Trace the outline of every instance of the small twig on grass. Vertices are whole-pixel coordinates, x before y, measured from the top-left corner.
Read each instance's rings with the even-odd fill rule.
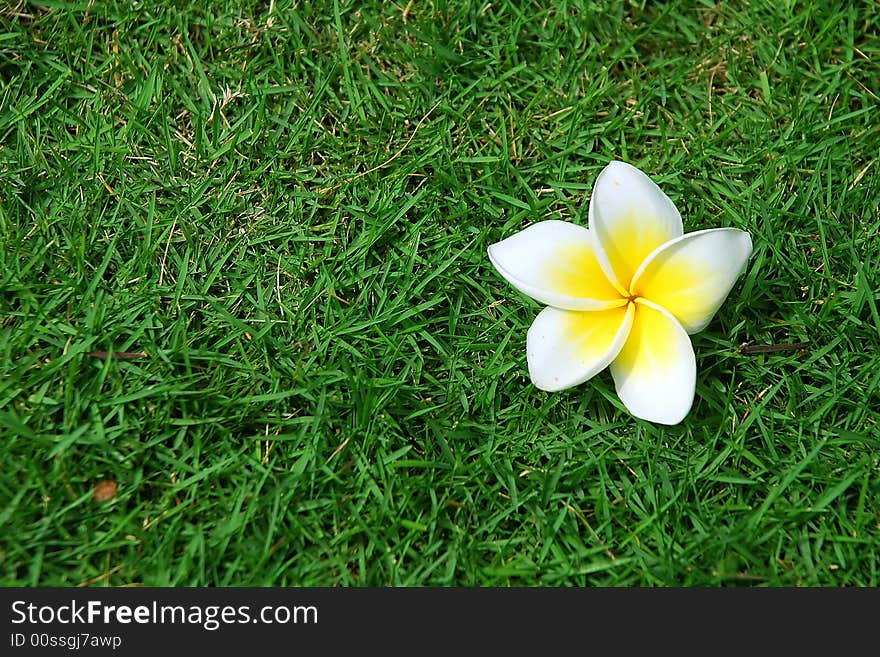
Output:
[[[743,344],[738,350],[738,352],[747,355],[801,351],[810,348],[811,342],[799,342],[797,343],[758,345],[753,345]]]
[[[97,576],[79,583],[75,586],[78,588],[85,588],[104,580],[108,579],[112,575],[122,569],[124,564],[120,564]]]
[[[281,293],[280,274],[281,270],[280,268],[282,256],[279,254],[278,262],[276,266],[276,294],[279,307],[281,315],[284,316],[285,315],[284,308],[282,301]]]
[[[165,273],[166,261],[171,240],[176,227],[176,218],[172,225],[172,226],[165,248],[161,262],[159,282],[160,287],[163,283]]]
[[[407,18],[409,14],[414,3],[414,0],[410,0],[406,6],[403,11],[402,16],[402,20],[405,25],[407,22]]]
[[[327,460],[328,463],[342,451],[347,445],[351,437],[347,437],[341,444],[336,447]]]
[[[872,160],[858,173],[853,181],[846,190],[851,191],[860,182],[867,172],[876,161],[877,160]]]
[[[146,358],[148,353],[142,351],[138,352],[116,352],[94,351],[92,352],[87,352],[86,355],[103,359],[111,358],[118,359],[133,359]]]
[[[615,555],[592,527],[588,521],[584,513],[580,510],[571,505],[568,501],[564,499],[560,501],[563,506],[570,511],[575,514],[576,517],[582,521],[602,548],[606,554],[612,561],[616,561],[617,557]]]
[[[418,131],[423,124],[437,108],[442,103],[442,98],[422,117],[407,140],[401,148],[385,161],[380,164],[362,172],[343,182],[337,184],[331,187],[324,188],[320,190],[322,194],[337,190],[344,185],[359,179],[385,167],[398,158],[405,150],[413,140]]]

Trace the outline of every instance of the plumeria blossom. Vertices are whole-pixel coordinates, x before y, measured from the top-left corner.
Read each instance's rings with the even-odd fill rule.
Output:
[[[633,416],[668,425],[679,423],[691,409],[695,392],[696,364],[690,336],[706,327],[731,290],[751,254],[753,245],[747,232],[727,227],[683,234],[682,218],[674,204],[648,176],[630,164],[614,161],[599,174],[589,203],[588,228],[560,220],[544,220],[488,247],[489,259],[501,275],[519,291],[548,306],[537,315],[527,335],[527,361],[531,380],[540,390],[557,391],[581,384],[609,366],[620,399]]]

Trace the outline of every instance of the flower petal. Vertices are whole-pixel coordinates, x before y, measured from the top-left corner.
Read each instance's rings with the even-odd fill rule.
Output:
[[[686,416],[692,405],[695,391],[696,368],[694,352],[688,335],[674,317],[663,309],[639,298],[635,303],[636,311],[631,332],[624,346],[610,367],[619,397],[630,412],[637,417],[650,421],[668,425],[677,424]]]
[[[618,355],[629,334],[635,312],[635,305],[629,302],[628,306],[599,311],[583,312],[561,310],[550,307],[544,309],[535,319],[527,335],[527,357],[530,376],[536,387],[546,391],[557,391],[583,383],[608,366]]]
[[[734,228],[721,228],[689,233],[662,246],[646,260],[633,279],[632,292],[664,308],[674,315],[688,333],[692,334],[704,329],[725,299],[744,268],[753,248],[749,233]]]
[[[490,260],[501,275],[520,291],[538,301],[554,307],[572,310],[592,310],[622,306],[627,303],[609,282],[598,262],[593,249],[593,240],[588,229],[571,223],[555,220],[546,220],[533,225],[489,247],[488,252]]]
[[[589,226],[598,243],[597,256],[609,279],[618,283],[622,293],[626,294],[634,274],[645,258],[660,245],[683,234],[682,218],[674,204],[648,176],[634,166],[621,162],[612,162],[598,175],[589,204]]]

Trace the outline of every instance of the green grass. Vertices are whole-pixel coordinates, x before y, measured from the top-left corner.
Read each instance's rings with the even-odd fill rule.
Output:
[[[245,2],[43,2],[6,4],[0,32],[0,434],[0,583],[7,585],[621,585],[880,586],[880,123],[880,10],[875,2],[513,2]],[[551,395],[533,388],[526,373],[525,333],[541,306],[511,289],[490,265],[485,247],[541,219],[583,222],[594,178],[610,159],[626,159],[652,175],[681,209],[687,231],[728,225],[750,231],[756,248],[749,267],[710,326],[695,338],[698,395],[690,415],[676,428],[637,421],[621,406],[607,370],[583,386]],[[805,342],[806,351],[744,354],[740,346]],[[92,490],[101,479],[118,482],[115,498],[95,503]],[[140,358],[100,358],[94,352],[143,352]]]

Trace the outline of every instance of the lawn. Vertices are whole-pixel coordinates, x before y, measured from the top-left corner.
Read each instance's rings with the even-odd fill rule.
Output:
[[[110,2],[7,2],[0,19],[0,435],[0,584],[11,586],[145,585],[290,586],[879,586],[880,571],[880,10],[875,2],[710,2],[322,1]],[[544,219],[583,223],[597,173],[615,158],[640,166],[677,203],[686,231],[729,226],[750,232],[755,248],[748,267],[709,326],[694,338],[698,375],[695,405],[680,425],[665,426],[636,419],[621,405],[608,370],[572,390],[546,394],[530,383],[526,365],[525,334],[542,305],[515,291],[489,263],[486,247]]]

